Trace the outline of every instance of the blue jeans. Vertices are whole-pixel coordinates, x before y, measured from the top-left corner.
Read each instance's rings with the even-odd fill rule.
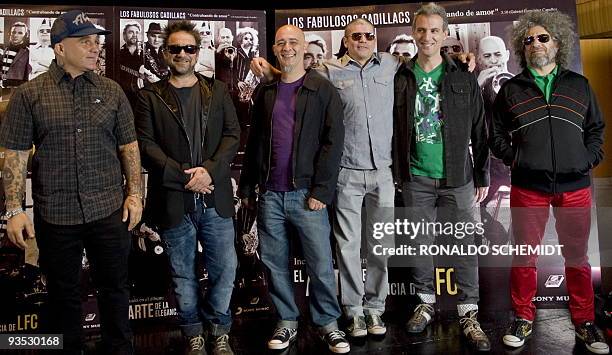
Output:
[[[198,199],[196,203],[196,210],[192,213],[186,214],[179,225],[162,231],[160,234],[167,246],[178,309],[181,330],[185,336],[193,336],[203,333],[202,318],[206,321],[212,335],[217,336],[228,333],[232,322],[231,315],[229,307],[235,280],[237,264],[237,259],[234,243],[234,228],[232,219],[219,216],[214,208],[205,208],[202,199]],[[208,290],[202,300],[196,272],[197,240],[203,246],[204,264],[208,272]]]
[[[306,263],[306,269],[310,282],[310,309],[314,324],[319,327],[321,334],[338,329],[337,320],[341,314],[336,294],[336,284],[332,261],[330,238],[330,227],[327,210],[311,211],[307,206],[307,188],[294,191],[286,192],[265,191],[259,198],[259,203],[257,224],[260,241],[261,259],[271,273],[269,291],[280,320],[279,325],[296,328],[299,311],[294,299],[293,282],[289,266],[290,238],[288,224],[295,226],[300,239]]]

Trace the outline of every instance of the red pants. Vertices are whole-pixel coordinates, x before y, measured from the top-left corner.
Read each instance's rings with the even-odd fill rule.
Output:
[[[549,216],[550,206],[553,206],[553,211],[556,221],[555,226],[564,259],[568,293],[570,298],[569,305],[572,321],[575,325],[594,320],[594,296],[591,278],[591,268],[587,258],[588,239],[590,231],[591,215],[591,188],[586,188],[576,191],[554,194],[550,194],[518,187],[512,185],[510,200],[513,234],[517,245],[523,244],[536,246],[541,243]],[[537,292],[537,272],[536,267],[537,255],[514,256],[511,274],[511,292],[512,306],[517,317],[534,321],[536,308],[532,301]]]

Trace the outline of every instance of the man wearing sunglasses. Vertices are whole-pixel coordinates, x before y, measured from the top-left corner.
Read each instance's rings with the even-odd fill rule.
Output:
[[[214,77],[215,71],[215,54],[216,50],[214,46],[212,25],[212,21],[203,21],[199,29],[200,34],[202,39],[200,45],[200,49],[198,61],[195,68],[195,71],[205,76],[210,78]]]
[[[494,103],[493,123],[490,130],[490,143],[493,153],[511,167],[511,189],[510,202],[512,218],[512,228],[516,244],[535,246],[541,244],[551,205],[556,221],[556,230],[564,259],[570,312],[576,335],[591,353],[609,354],[609,348],[601,333],[594,324],[594,295],[587,253],[591,221],[591,170],[604,158],[602,151],[604,124],[596,98],[586,78],[568,69],[572,59],[570,55],[574,41],[574,24],[567,15],[557,12],[528,12],[519,18],[512,31],[512,44],[523,71],[502,86]],[[531,334],[536,308],[532,301],[537,291],[537,255],[515,255],[511,272],[511,298],[515,319],[503,339],[505,345],[519,348]]]
[[[388,52],[395,56],[401,56],[408,60],[414,57],[418,51],[413,37],[409,35],[405,34],[400,34],[394,38],[390,45]]]
[[[426,223],[430,225],[463,225],[475,222],[475,206],[486,197],[489,184],[489,151],[487,145],[483,103],[480,89],[474,74],[463,70],[448,54],[441,54],[441,47],[447,43],[448,21],[445,9],[433,2],[420,7],[415,13],[412,34],[418,48],[418,55],[396,75],[395,86],[394,172],[402,191],[406,219],[413,223]],[[481,328],[477,319],[479,295],[478,261],[476,255],[461,255],[451,258],[440,258],[438,266],[454,266],[459,293],[456,298],[462,333],[473,347],[480,351],[490,351],[491,343]],[[434,319],[436,296],[434,285],[434,264],[432,255],[419,255],[402,260],[402,265],[411,267],[414,286],[420,302],[406,325],[409,333],[422,333]],[[462,248],[474,245],[474,233],[454,233],[446,230],[435,233],[432,229],[410,235],[412,246],[419,250],[434,244],[458,246]]]
[[[176,21],[166,26],[163,34],[165,59],[170,68],[170,77],[147,85],[139,93],[135,109],[136,127],[144,165],[149,170],[147,202],[144,217],[147,225],[155,226],[167,248],[178,306],[180,328],[187,341],[186,354],[206,354],[205,349],[209,344],[214,355],[233,354],[228,335],[232,323],[231,312],[229,308],[237,266],[232,217],[234,213],[232,186],[230,176],[230,164],[238,148],[240,130],[235,110],[225,84],[219,81],[207,78],[194,71],[200,48],[201,39],[195,25],[187,21]],[[201,292],[196,271],[197,246],[198,242],[204,249],[204,264],[208,272],[207,290],[204,299],[200,297]]]

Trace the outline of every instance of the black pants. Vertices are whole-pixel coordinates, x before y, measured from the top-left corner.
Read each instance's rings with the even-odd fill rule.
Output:
[[[106,354],[133,354],[132,337],[128,316],[129,289],[127,280],[130,239],[126,223],[121,222],[122,214],[121,209],[107,217],[90,223],[69,226],[48,224],[37,213],[34,218],[37,241],[40,251],[40,266],[46,276],[49,301],[47,322],[43,322],[44,332],[64,334],[64,354],[80,354],[83,341],[81,282],[82,252],[85,247],[90,266],[91,275],[97,290],[97,299],[100,316],[103,351]]]

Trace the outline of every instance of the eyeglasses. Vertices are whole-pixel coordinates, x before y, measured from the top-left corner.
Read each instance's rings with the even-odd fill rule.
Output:
[[[166,48],[167,51],[172,54],[180,54],[182,50],[183,51],[187,54],[195,54],[197,51],[199,47],[195,45],[187,45],[183,46],[177,45],[168,45]]]
[[[526,46],[533,44],[533,43],[536,39],[541,43],[546,43],[550,41],[551,37],[549,34],[538,34],[540,35],[533,36],[529,36],[525,38],[524,37],[523,44]]]
[[[398,52],[396,51],[391,54],[395,56],[400,56],[410,58],[412,57],[410,52]]]
[[[445,53],[458,53],[462,52],[462,49],[460,45],[453,45],[451,46],[443,46],[441,47],[441,51]]]
[[[51,30],[49,29],[43,29],[39,30],[39,33],[50,33]]]
[[[369,41],[373,41],[375,38],[375,34],[370,32],[363,32],[365,33],[359,32],[355,32],[349,35],[352,40],[356,41],[360,41],[362,37],[366,37],[364,38]]]
[[[201,31],[200,34],[203,35],[211,35],[211,31]]]

